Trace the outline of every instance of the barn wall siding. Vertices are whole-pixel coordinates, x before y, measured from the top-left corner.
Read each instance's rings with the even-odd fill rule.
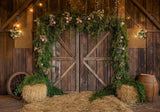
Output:
[[[145,29],[149,31],[147,34],[146,44],[146,48],[129,48],[128,50],[128,54],[130,58],[129,62],[130,68],[129,76],[135,78],[140,74],[143,73],[153,74],[156,75],[157,79],[160,80],[160,32],[155,32],[158,30],[155,26],[142,11],[133,4],[131,0],[126,0],[125,5],[125,15],[126,17],[130,16],[132,18],[127,22],[128,28],[134,28],[134,26],[137,26],[142,25]],[[92,0],[86,1],[86,3],[83,2],[83,0],[80,0],[79,9],[80,7],[81,12],[86,12],[87,10],[87,13],[100,9],[105,9],[105,13],[111,15],[113,14],[114,10],[114,0]],[[141,4],[159,23],[160,21],[160,9],[159,4],[160,6],[160,2],[159,0],[155,2],[154,0],[138,0],[139,4]],[[61,12],[69,7],[74,6],[73,2],[74,3],[79,2],[79,1],[74,2],[74,0],[71,0],[71,4],[65,0],[58,0],[53,2],[52,0],[48,0],[50,4],[48,10],[49,8],[48,13]],[[94,79],[90,76],[83,75],[81,74],[80,82],[80,86],[83,90],[87,90],[87,86],[85,86],[85,85],[90,82],[84,82],[89,78],[94,82]],[[37,8],[37,10],[34,16],[36,18],[43,15],[47,14],[46,12],[44,13],[45,12],[38,13],[39,8]],[[105,78],[109,84],[110,81],[111,82],[110,78]],[[111,68],[107,68],[107,71],[103,71],[107,73],[108,73]],[[93,69],[95,65],[94,62],[90,62],[88,63],[92,63]],[[84,39],[83,38],[83,42],[86,43],[89,41]],[[86,47],[88,51],[90,48],[84,45],[84,50]],[[97,83],[92,83],[97,85],[97,87],[99,87]],[[91,89],[97,89],[92,86]],[[110,77],[109,75],[106,77]]]
[[[153,23],[139,10],[131,1],[132,0],[126,0],[126,16],[132,16],[130,17],[134,19],[130,19],[128,26],[129,28],[133,28],[135,26],[141,25],[147,30],[148,30],[146,42],[146,48],[136,48],[138,49],[133,48],[129,48],[129,53],[130,59],[129,64],[130,62],[130,71],[129,75],[133,77],[135,77],[141,73],[145,73],[152,74],[156,75],[157,79],[160,80],[160,56],[159,58],[160,53],[160,49],[158,49],[160,46],[160,32],[154,32],[158,30],[160,31],[160,29],[157,29]],[[150,13],[148,14],[152,14],[153,17],[159,22],[160,22],[160,8],[159,6],[160,2],[159,0],[155,2],[156,1],[146,0],[139,0],[138,2]]]
[[[130,65],[130,69],[129,76],[135,77],[141,73],[145,73],[152,74],[156,75],[157,79],[160,80],[160,32],[154,32],[158,30],[153,23],[149,20],[147,16],[134,5],[131,0],[126,0],[125,7],[125,13],[126,17],[131,15],[131,18],[127,24],[128,28],[132,28],[138,24],[142,25],[147,30],[151,30],[147,34],[146,44],[146,48],[129,48],[128,53],[130,57],[129,63]],[[0,94],[7,94],[6,83],[10,76],[14,73],[20,71],[32,72],[32,65],[31,63],[33,59],[32,54],[33,49],[27,48],[14,48],[14,44],[13,40],[9,36],[9,34],[0,32]],[[67,9],[70,9],[71,5],[81,9],[81,12],[86,12],[88,13],[100,9],[105,9],[106,14],[112,15],[114,11],[114,0],[86,0],[86,2],[83,0],[48,0],[43,7],[35,7],[34,14],[34,19],[49,14],[47,13],[61,12]],[[80,90],[96,90],[102,86],[91,74],[91,73],[86,70],[88,69],[84,67],[81,61],[80,64],[80,70],[82,70],[80,74]],[[160,0],[145,0],[136,0],[160,23]],[[105,83],[110,84],[111,82],[111,74],[113,74],[112,68],[108,65],[103,64],[107,68],[101,68],[102,62],[95,62],[89,61],[88,63],[93,69],[98,68],[95,73],[98,73],[100,77],[102,77]],[[9,7],[0,7],[0,15],[1,13],[0,22],[0,27],[12,14],[12,13],[16,11],[26,0],[12,0],[13,6]],[[76,87],[75,86],[75,80],[75,67],[73,67],[69,73],[71,75],[67,75],[62,82],[58,84],[58,87],[63,88],[61,89],[75,91]],[[79,51],[84,53],[80,55],[80,59],[91,50],[95,43],[91,43],[88,47],[87,43],[91,42],[92,39],[82,33],[80,36],[83,37],[88,37],[86,38],[80,38],[80,41],[83,45],[83,50],[81,47]],[[97,56],[103,53],[105,56],[109,55],[101,50],[106,49],[110,46],[101,45],[97,50],[97,51],[92,54],[92,56]],[[75,54],[75,49],[73,44],[72,45],[71,49]],[[71,40],[65,40],[70,42],[70,43],[74,43],[75,39]],[[56,76],[53,75],[51,78],[53,83]],[[36,27],[34,22],[34,32]],[[65,83],[68,83],[70,80],[70,84],[66,85]],[[74,4],[78,3],[78,7]],[[108,75],[103,75],[102,73],[107,74]],[[63,53],[63,50],[59,51]],[[67,65],[62,67],[67,67]],[[7,10],[12,11],[8,12]],[[66,62],[62,62],[65,64]],[[70,34],[65,34],[68,35]],[[104,40],[107,41],[109,40]],[[92,85],[89,84],[94,84]]]

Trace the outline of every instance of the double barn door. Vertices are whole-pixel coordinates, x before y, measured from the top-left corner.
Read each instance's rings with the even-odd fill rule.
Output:
[[[109,41],[110,33],[108,32],[102,32],[95,42],[92,36],[88,35],[84,32],[81,33],[75,32],[68,30],[69,31],[65,31],[62,35],[58,37],[58,42],[54,45],[53,46],[54,58],[52,61],[51,73],[50,78],[53,84],[59,88],[60,88],[65,91],[70,92],[92,90],[92,91],[97,90],[98,90],[104,86],[110,84],[111,82],[112,69],[111,66],[106,64],[105,61],[107,55],[108,57]]]

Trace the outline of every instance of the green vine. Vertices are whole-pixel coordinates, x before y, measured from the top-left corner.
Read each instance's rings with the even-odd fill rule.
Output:
[[[108,86],[103,88],[99,91],[94,93],[90,99],[88,100],[92,101],[98,98],[103,98],[101,97],[109,95],[113,95],[117,96],[116,92],[116,88],[118,87],[122,87],[120,86],[124,84],[127,85],[134,86],[136,89],[138,93],[137,99],[137,103],[142,102],[146,102],[145,91],[145,86],[141,83],[137,81],[136,81],[133,79],[127,78],[129,79],[125,79],[117,80],[115,82]]]
[[[47,96],[51,97],[55,95],[60,95],[64,94],[63,91],[53,86],[52,84],[46,75],[42,72],[37,72],[37,73],[26,76],[25,77],[24,81],[21,83],[15,91],[14,94],[17,95],[21,93],[23,87],[27,85],[44,84],[46,84],[47,88]]]
[[[128,62],[129,58],[127,54],[128,52],[127,47],[129,38],[127,34],[127,27],[124,20],[120,18],[117,18],[104,15],[104,11],[100,11],[89,13],[91,14],[85,14],[73,13],[65,12],[61,14],[51,14],[47,16],[43,17],[40,18],[36,20],[37,23],[36,38],[34,41],[34,50],[36,53],[37,58],[36,59],[37,63],[36,65],[38,68],[38,72],[35,74],[40,73],[45,74],[49,74],[50,62],[53,58],[53,51],[51,47],[51,45],[52,45],[57,42],[57,37],[62,34],[65,30],[70,29],[75,29],[80,32],[85,31],[89,34],[94,36],[93,37],[93,41],[94,39],[95,41],[102,31],[110,31],[112,35],[111,39],[110,37],[110,42],[109,57],[106,58],[111,62],[114,72],[114,74],[112,78],[113,80],[113,84],[109,86],[104,88],[101,91],[94,93],[90,100],[93,100],[99,97],[101,97],[105,95],[116,94],[115,89],[123,84],[127,83],[129,85],[133,85],[137,90],[139,94],[138,101],[142,102],[145,101],[144,89],[144,85],[141,84],[134,80],[131,80],[128,75],[129,71],[129,66]]]

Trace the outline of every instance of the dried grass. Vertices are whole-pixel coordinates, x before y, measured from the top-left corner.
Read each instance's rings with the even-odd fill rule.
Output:
[[[106,96],[101,99],[94,100],[93,102],[89,102],[89,97],[91,97],[92,93],[93,92],[82,92],[80,93],[74,93],[66,95],[59,96],[55,96],[51,98],[47,98],[44,101],[35,103],[27,104],[22,108],[20,112],[134,112],[125,106],[127,105],[125,104],[116,98],[117,97],[111,96]]]
[[[116,92],[117,90],[117,97],[123,101],[127,103],[135,103],[136,102],[138,98],[138,94],[136,88],[132,86],[127,85],[123,85],[119,88],[117,88]]]
[[[23,87],[22,92],[22,96],[25,101],[29,103],[42,101],[43,100],[46,98],[47,94],[47,88],[45,84],[37,84],[32,86],[28,85]]]

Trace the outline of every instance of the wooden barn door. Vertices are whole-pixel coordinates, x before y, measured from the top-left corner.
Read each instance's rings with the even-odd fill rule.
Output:
[[[58,37],[58,41],[54,46],[53,44],[54,58],[52,61],[51,75],[50,77],[53,84],[65,91],[73,92],[77,91],[77,92],[81,91],[90,90],[98,90],[102,87],[110,83],[111,82],[111,78],[112,72],[111,66],[105,64],[104,60],[108,53],[107,53],[109,46],[108,42],[110,34],[109,32],[102,32],[100,36],[97,40],[98,41],[93,41],[93,37],[90,36],[83,32],[79,34],[78,32],[74,33],[68,30],[69,31],[65,31],[62,35]]]

